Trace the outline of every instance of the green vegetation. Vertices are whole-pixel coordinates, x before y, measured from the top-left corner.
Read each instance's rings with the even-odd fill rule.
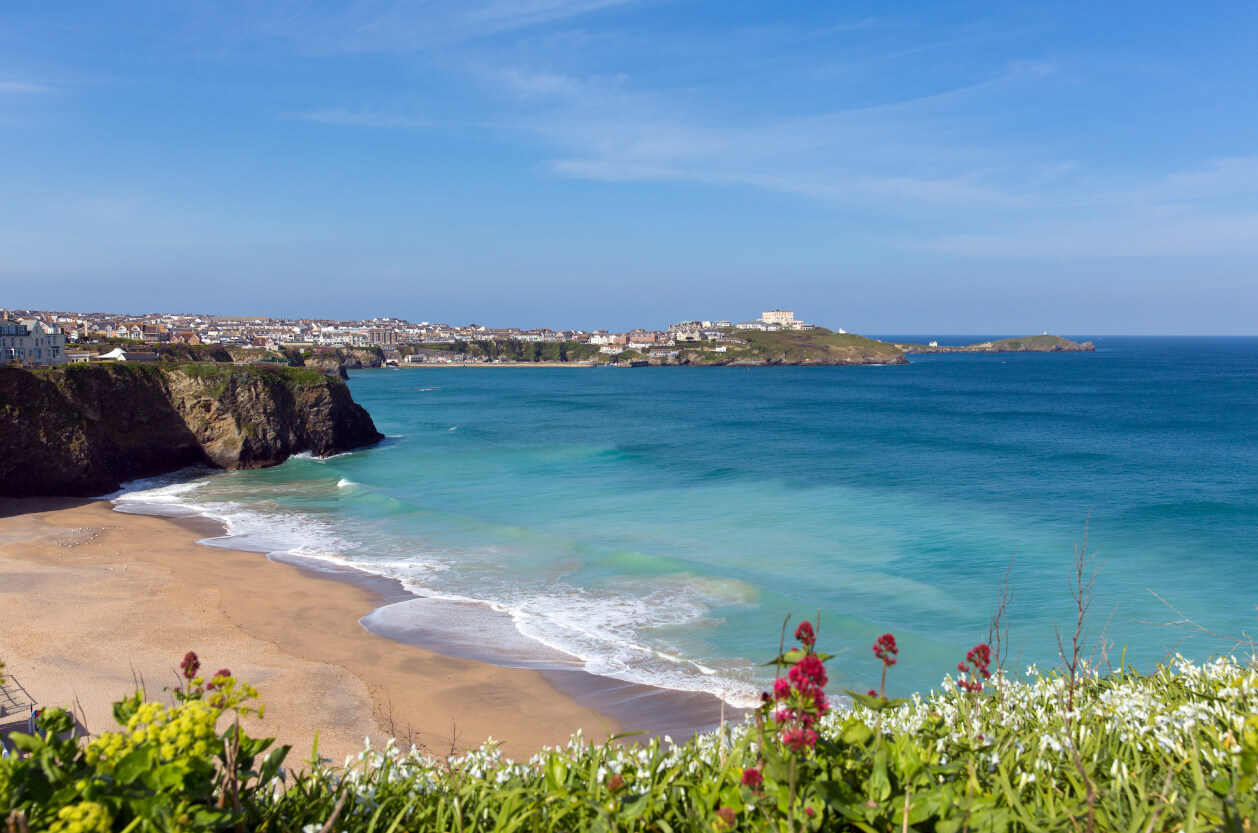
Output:
[[[255,693],[224,670],[206,680],[189,653],[171,705],[146,701],[142,692],[114,706],[120,729],[84,742],[65,738],[74,724],[67,713],[50,708],[40,720],[44,737],[15,735],[16,755],[0,760],[0,814],[13,830],[88,831],[355,831],[389,833],[402,830],[613,831],[989,831],[1039,833],[1179,831],[1250,831],[1258,812],[1258,664],[1221,658],[1200,666],[1181,659],[1146,675],[1125,668],[1103,675],[1087,668],[1076,652],[1059,672],[1029,670],[1026,684],[1006,678],[988,644],[975,646],[940,692],[906,701],[852,692],[852,710],[832,711],[824,693],[827,655],[814,650],[819,627],[805,621],[794,633],[799,645],[777,657],[778,677],[753,720],[674,745],[666,742],[589,744],[578,733],[565,748],[544,750],[525,763],[508,761],[491,745],[440,760],[394,748],[367,749],[343,771],[315,758],[302,771],[284,772],[288,751],[240,731],[238,715],[252,711]],[[898,647],[889,633],[873,645],[885,675],[897,663]]]
[[[255,378],[265,380],[279,380],[291,387],[302,385],[315,385],[339,382],[340,381],[316,370],[275,365],[241,365],[229,363],[189,363],[176,365],[169,368],[195,378],[223,380]]]
[[[206,361],[229,362],[233,360],[227,349],[218,344],[189,345],[165,343],[149,343],[131,339],[107,338],[102,336],[95,339],[94,343],[84,343],[68,346],[101,355],[119,347],[131,352],[148,352],[157,353],[161,361]]]
[[[849,364],[900,363],[904,361],[903,353],[898,347],[853,334],[837,333],[821,328],[810,330],[761,331],[757,330],[732,330],[727,332],[734,341],[720,342],[727,347],[726,353],[713,353],[710,349],[714,344],[707,342],[684,342],[677,345],[680,360],[702,365],[715,365],[737,363],[802,364]]]

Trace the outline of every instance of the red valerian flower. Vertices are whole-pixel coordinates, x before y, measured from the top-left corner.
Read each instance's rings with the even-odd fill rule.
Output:
[[[200,667],[199,660],[196,653],[192,651],[188,651],[180,664],[180,668],[185,679],[191,680],[195,677]]]
[[[774,694],[777,700],[785,699],[790,695],[791,687],[787,679],[779,677],[774,682]]]
[[[624,786],[624,778],[619,774],[614,774],[607,780],[606,785],[609,791],[616,792]]]
[[[815,655],[809,654],[796,663],[789,672],[790,681],[798,686],[809,684],[824,687],[828,681],[823,664]]]
[[[982,691],[984,686],[980,679],[990,679],[991,675],[989,668],[991,660],[991,652],[988,644],[978,644],[967,653],[965,662],[958,664],[957,668],[960,673],[970,675],[970,679],[962,679],[957,682],[958,688],[971,693],[978,693]]]
[[[868,695],[872,697],[876,697],[878,696],[878,692],[873,689],[868,690]]]
[[[967,653],[967,662],[973,665],[978,673],[984,677],[984,679],[989,679],[991,675],[989,669],[991,658],[990,647],[984,643],[976,646]]]
[[[736,812],[733,808],[727,807],[721,807],[716,812],[716,814],[722,824],[727,827],[732,827],[736,824],[737,816]]]
[[[815,633],[812,624],[805,619],[797,628],[795,632],[795,639],[805,646],[810,647],[815,643],[816,639]]]
[[[892,666],[896,664],[895,658],[898,653],[898,648],[894,637],[891,633],[887,633],[877,639],[874,644],[873,648],[873,652],[878,659],[886,666]]]
[[[793,729],[783,732],[782,737],[783,742],[789,747],[798,752],[815,747],[818,737],[816,732],[811,729]]]
[[[763,783],[763,776],[760,770],[756,768],[748,768],[744,770],[741,781],[742,785],[749,787],[753,789],[760,787]]]
[[[893,634],[887,633],[878,638],[875,642],[872,649],[874,654],[882,663],[882,671],[880,687],[877,696],[884,697],[885,683],[888,669],[896,664],[896,656],[899,650]]]

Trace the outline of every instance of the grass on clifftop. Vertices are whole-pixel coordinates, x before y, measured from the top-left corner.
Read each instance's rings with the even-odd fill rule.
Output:
[[[879,359],[887,361],[898,361],[904,357],[902,352],[897,346],[849,333],[837,333],[821,328],[808,331],[785,330],[773,332],[756,330],[735,330],[732,337],[748,342],[749,347],[731,351],[741,357],[749,352],[753,358],[780,359],[787,362],[832,361],[863,359]]]
[[[160,377],[167,373],[178,372],[194,378],[213,379],[225,382],[231,378],[243,379],[278,380],[290,387],[309,385],[342,384],[340,379],[316,370],[275,365],[244,365],[227,362],[171,362],[151,363],[95,362],[91,363],[73,363],[50,368],[33,368],[29,371],[51,379],[55,382],[60,379],[81,381],[93,375],[112,376]]]
[[[241,365],[230,363],[188,363],[165,366],[167,370],[181,372],[191,377],[224,380],[235,378],[279,379],[291,387],[301,385],[320,385],[334,382],[341,383],[340,379],[316,370],[275,365]]]

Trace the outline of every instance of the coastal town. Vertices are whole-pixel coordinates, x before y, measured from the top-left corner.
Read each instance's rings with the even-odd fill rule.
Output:
[[[675,323],[663,330],[634,329],[626,331],[503,328],[410,321],[392,316],[367,320],[289,319],[259,316],[154,313],[132,316],[40,310],[0,310],[0,362],[33,368],[92,361],[158,361],[164,345],[216,346],[280,351],[285,349],[368,348],[378,350],[383,364],[490,363],[506,361],[493,350],[466,349],[476,344],[575,345],[582,360],[611,360],[619,356],[675,358],[680,344],[718,356],[747,343],[736,332],[812,331],[815,326],[796,319],[792,310],[766,310],[757,319],[735,322],[727,320],[698,320]]]

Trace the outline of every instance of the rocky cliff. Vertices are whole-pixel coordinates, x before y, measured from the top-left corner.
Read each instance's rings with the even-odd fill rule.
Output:
[[[379,348],[322,348],[311,351],[308,356],[303,352],[301,358],[303,366],[331,374],[337,374],[342,378],[348,378],[346,371],[350,369],[377,368],[383,365],[382,355]]]
[[[232,470],[277,465],[296,452],[309,451],[321,456],[361,447],[382,439],[367,411],[353,401],[343,381],[312,370],[207,364],[150,365],[96,363],[35,371],[0,367],[0,496],[56,495],[90,496],[115,490],[126,480],[169,472],[198,462]]]

